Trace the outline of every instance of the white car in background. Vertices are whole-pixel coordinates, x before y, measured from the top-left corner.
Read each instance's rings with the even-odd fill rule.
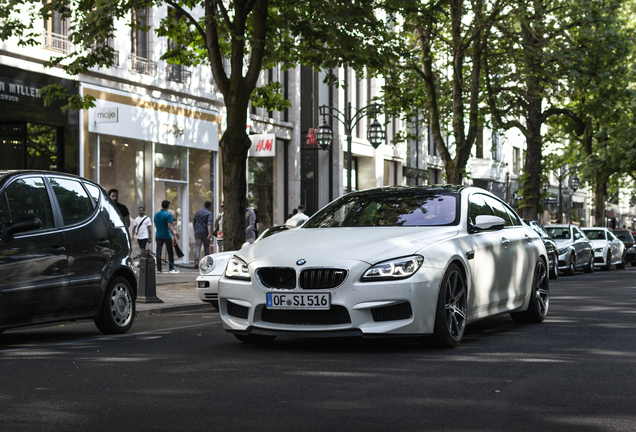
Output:
[[[351,336],[374,337],[431,335],[439,347],[453,347],[460,343],[467,324],[494,315],[509,313],[517,322],[541,322],[547,314],[549,302],[548,258],[544,244],[537,233],[520,219],[512,209],[500,199],[480,188],[452,186],[412,187],[393,186],[350,193],[335,200],[313,216],[299,228],[262,240],[235,252],[219,282],[219,309],[225,330],[245,342],[268,342],[279,336]]]
[[[591,242],[594,249],[594,262],[596,266],[601,266],[603,270],[610,270],[612,265],[616,265],[617,268],[621,269],[625,268],[625,246],[623,242],[617,238],[615,234],[610,229],[602,227],[593,227],[589,228],[581,228]]]
[[[218,284],[219,280],[225,271],[228,261],[237,251],[228,251],[211,254],[204,257],[199,263],[199,269],[200,275],[196,278],[197,286],[197,294],[201,301],[210,303],[217,311],[219,307],[218,300]],[[265,238],[280,232],[290,229],[285,226],[276,226],[268,229],[263,232],[255,242],[255,243]],[[242,247],[250,246],[247,242]]]

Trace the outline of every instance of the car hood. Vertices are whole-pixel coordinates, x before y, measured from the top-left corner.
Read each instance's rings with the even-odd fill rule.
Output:
[[[554,239],[554,241],[556,244],[558,249],[561,249],[572,245],[575,243],[570,239]]]
[[[248,263],[260,260],[265,260],[288,266],[295,265],[297,260],[304,259],[313,264],[323,263],[327,260],[332,263],[342,260],[354,260],[374,264],[381,261],[414,254],[423,248],[457,235],[459,230],[457,226],[450,227],[366,227],[344,228],[304,228],[286,231],[243,248],[236,255]]]
[[[594,248],[598,248],[607,246],[609,242],[608,240],[599,239],[597,240],[590,240],[590,242]]]

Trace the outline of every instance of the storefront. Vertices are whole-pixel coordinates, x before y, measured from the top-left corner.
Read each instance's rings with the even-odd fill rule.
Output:
[[[44,86],[56,84],[65,88],[70,95],[77,94],[78,88],[75,82],[7,66],[0,65],[0,169],[41,169],[78,174],[78,113],[74,111],[62,111],[60,107],[66,103],[59,101],[45,107],[40,91]]]
[[[184,256],[183,262],[188,262],[194,255],[194,238],[191,220],[193,215],[207,200],[213,203],[213,215],[219,214],[219,197],[218,152],[220,113],[173,103],[94,86],[84,85],[82,89],[84,95],[96,97],[95,107],[82,113],[81,173],[86,177],[95,180],[107,189],[116,188],[119,192],[119,201],[128,207],[132,219],[138,215],[138,207],[143,206],[150,217],[160,210],[162,200],[171,201],[170,210],[175,220],[175,227]],[[137,244],[133,241],[133,255],[138,253]]]

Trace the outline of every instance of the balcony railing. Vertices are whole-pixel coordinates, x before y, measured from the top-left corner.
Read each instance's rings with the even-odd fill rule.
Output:
[[[68,54],[72,51],[73,47],[69,41],[66,35],[59,34],[48,31],[43,31],[43,45],[45,49],[51,50],[60,53],[64,54]]]
[[[184,83],[189,82],[191,76],[191,72],[182,65],[174,64],[167,64],[166,74],[167,76],[167,80],[179,83]]]
[[[92,50],[93,52],[97,52],[102,49],[106,46],[113,48],[114,46],[114,42],[113,38],[108,38],[106,44],[102,43],[94,42],[92,46]],[[114,50],[113,57],[113,66],[115,67],[119,67],[120,65],[120,57],[119,52],[118,50]]]
[[[135,56],[136,55],[130,55],[131,63],[131,70],[142,74],[154,76],[157,74],[157,63],[148,59]]]

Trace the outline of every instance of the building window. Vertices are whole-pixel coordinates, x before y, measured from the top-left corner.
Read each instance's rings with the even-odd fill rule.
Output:
[[[72,46],[68,39],[68,19],[64,18],[58,11],[52,11],[52,15],[44,21],[44,39],[43,44],[44,48],[53,51],[64,54],[69,54],[72,50]]]
[[[166,69],[166,76],[167,80],[179,83],[184,83],[189,82],[191,72],[187,68],[180,64],[172,64],[168,63]],[[183,15],[178,11],[168,6],[168,16],[172,18],[175,24],[177,24]],[[173,39],[169,38],[168,41],[168,51],[178,50],[180,48],[180,44],[176,43]]]
[[[521,152],[519,148],[517,147],[513,147],[513,174],[518,175],[519,175],[520,171],[521,161]]]
[[[150,16],[150,8],[146,7],[141,9],[133,10],[132,13],[133,26],[132,31],[131,62],[131,70],[146,75],[156,75],[157,71],[157,64],[151,60],[152,49],[149,27],[151,21]]]

